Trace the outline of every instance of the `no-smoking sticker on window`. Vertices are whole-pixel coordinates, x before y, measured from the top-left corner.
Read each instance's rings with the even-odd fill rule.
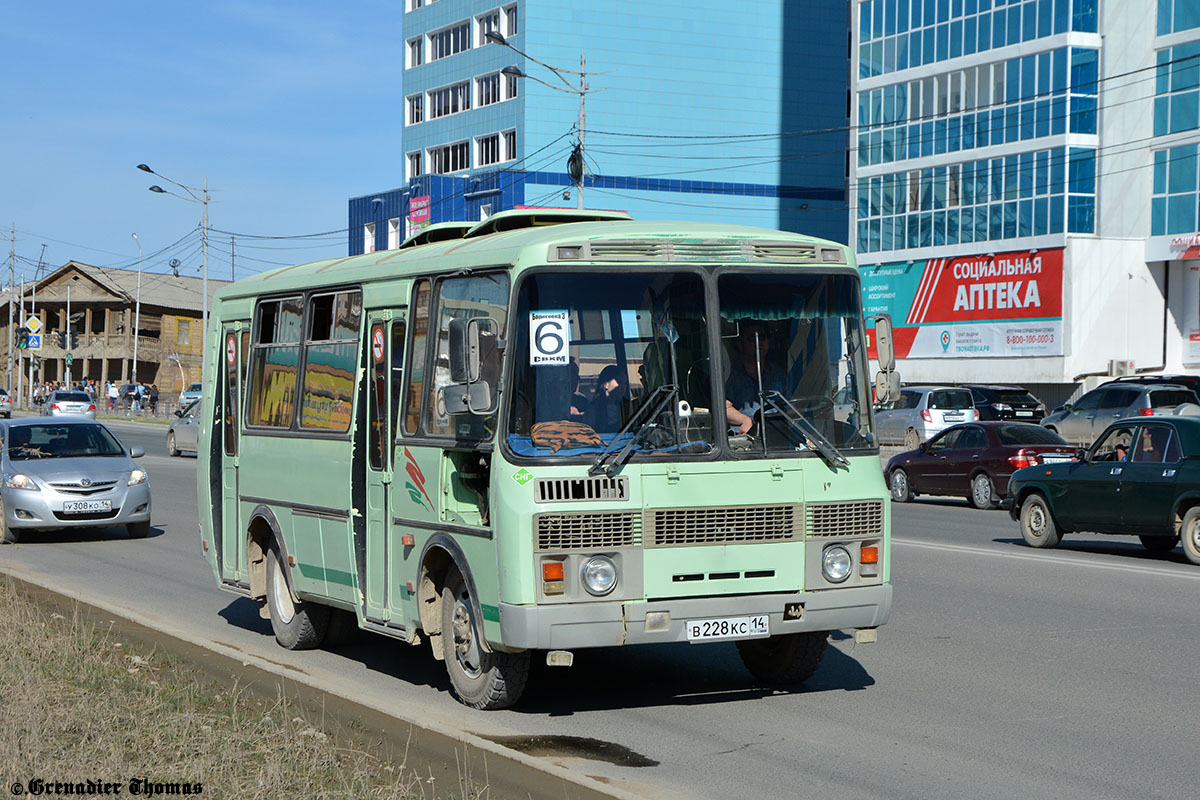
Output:
[[[567,365],[569,361],[569,312],[565,310],[529,311],[530,365],[536,366],[549,365]]]
[[[382,328],[375,328],[372,335],[372,352],[375,363],[382,362],[384,355],[384,333]]]
[[[231,336],[227,338],[226,350],[227,352],[227,360],[228,364],[233,365],[236,360],[236,346],[234,337]]]

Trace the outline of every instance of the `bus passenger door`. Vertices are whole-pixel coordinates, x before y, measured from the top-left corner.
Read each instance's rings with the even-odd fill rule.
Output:
[[[386,624],[391,620],[391,607],[399,604],[400,598],[391,596],[391,549],[399,544],[391,541],[392,527],[389,515],[390,494],[393,490],[393,456],[396,433],[394,408],[399,401],[401,390],[400,382],[404,348],[405,322],[389,310],[370,314],[368,332],[367,447],[365,486],[366,508],[366,532],[364,552],[357,554],[360,582],[363,589],[364,617],[371,622]]]
[[[222,330],[223,336],[222,356],[219,373],[215,378],[219,389],[215,394],[221,421],[221,442],[215,445],[220,447],[221,471],[221,539],[218,550],[222,561],[221,577],[225,583],[246,585],[247,579],[242,571],[245,546],[239,519],[238,478],[240,411],[240,370],[239,325],[225,325]]]

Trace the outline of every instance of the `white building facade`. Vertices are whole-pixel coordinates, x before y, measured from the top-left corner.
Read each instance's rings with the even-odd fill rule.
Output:
[[[1200,371],[1200,0],[864,0],[857,4],[852,98],[857,148],[851,159],[852,240],[857,245],[867,314],[891,313],[905,382],[1010,383],[1027,386],[1055,403],[1116,373]]]

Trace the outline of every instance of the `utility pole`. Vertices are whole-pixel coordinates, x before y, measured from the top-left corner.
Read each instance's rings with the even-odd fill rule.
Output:
[[[10,272],[8,306],[9,321],[8,326],[8,349],[6,381],[11,387],[13,365],[14,365],[13,353],[14,335],[14,313],[12,291],[14,287],[15,265],[15,222],[11,224],[10,243]]]
[[[18,404],[22,403],[24,390],[23,381],[23,366],[20,360],[20,352],[18,348],[17,355],[17,360],[15,364],[17,381],[15,397]],[[22,278],[20,285],[19,303],[18,310],[18,321],[23,324],[24,310],[24,279]]]
[[[231,280],[236,282],[236,242],[235,237],[231,235]]]

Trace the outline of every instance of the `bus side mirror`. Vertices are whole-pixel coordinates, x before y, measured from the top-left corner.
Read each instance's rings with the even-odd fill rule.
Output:
[[[875,330],[877,359],[881,372],[889,373],[895,370],[895,358],[892,325],[890,315],[880,313],[875,320]]]
[[[493,413],[495,401],[488,377],[495,377],[492,373],[498,373],[499,346],[498,326],[495,320],[487,317],[451,319],[448,329],[448,354],[451,384],[442,390],[448,414],[471,413],[478,416]],[[488,375],[484,375],[486,367]]]
[[[454,384],[468,384],[480,379],[479,329],[478,319],[456,318],[450,320],[448,334],[450,378]]]
[[[900,376],[895,370],[895,356],[891,318],[887,313],[875,316],[875,334],[876,356],[879,367],[875,380],[875,401],[881,403],[893,401],[900,396]]]

